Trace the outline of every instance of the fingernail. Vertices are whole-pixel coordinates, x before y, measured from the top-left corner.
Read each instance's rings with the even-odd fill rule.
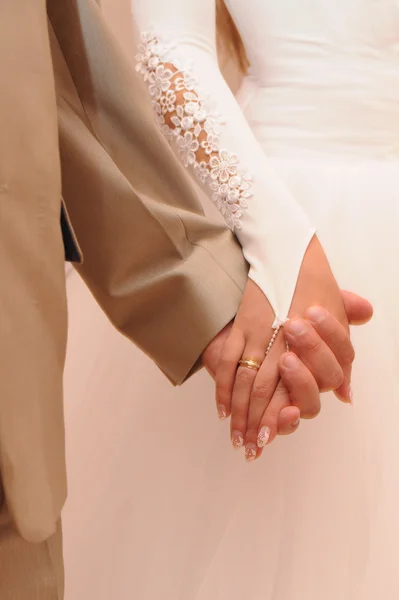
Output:
[[[300,417],[298,417],[298,418],[291,422],[292,429],[293,428],[295,428],[299,426],[300,422]]]
[[[266,446],[269,440],[271,431],[269,427],[265,426],[266,427],[262,427],[258,435],[257,442],[257,446],[260,448]]]
[[[238,431],[233,431],[231,436],[232,442],[234,449],[238,449],[242,448],[244,443],[244,439],[242,433]]]
[[[336,396],[338,397],[340,401],[349,405],[353,405],[353,394],[351,389],[349,386],[347,393],[344,395],[335,391]]]
[[[222,420],[226,419],[227,415],[227,413],[225,407],[222,405],[218,405],[217,408],[218,416],[220,420]]]
[[[286,333],[293,336],[300,336],[307,332],[307,328],[306,323],[301,319],[295,319],[290,321],[289,321],[287,325],[286,326]]]
[[[317,324],[321,323],[325,318],[327,314],[325,310],[320,307],[312,307],[307,310],[306,315],[306,316],[309,320],[309,321],[313,322]]]
[[[291,353],[289,353],[284,359],[282,364],[285,368],[290,369],[294,369],[298,368],[299,360],[295,354]]]
[[[353,392],[351,387],[349,384],[348,391],[348,395],[349,403],[352,404],[353,404]]]
[[[248,443],[245,449],[245,458],[247,462],[251,462],[255,460],[257,455],[257,448],[255,444],[251,443]]]

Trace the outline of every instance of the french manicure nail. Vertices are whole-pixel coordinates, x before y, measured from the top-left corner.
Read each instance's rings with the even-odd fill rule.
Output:
[[[269,441],[270,435],[271,432],[269,427],[265,426],[266,427],[262,427],[258,435],[257,442],[258,448],[262,448],[267,445],[268,441]]]
[[[345,403],[352,405],[353,403],[353,394],[351,386],[349,384],[346,391],[345,395],[338,394],[340,395],[338,397]]]
[[[242,433],[238,431],[233,431],[232,434],[231,438],[233,447],[238,450],[238,449],[242,448],[244,443],[244,439]]]
[[[227,415],[227,413],[225,407],[222,405],[218,405],[217,408],[218,416],[220,420],[222,420],[226,419]]]
[[[351,386],[349,385],[348,389],[348,393],[349,403],[352,404],[353,404],[353,392]]]
[[[299,426],[300,422],[300,417],[299,417],[292,422],[291,423],[292,428],[297,428]]]
[[[255,460],[257,455],[257,448],[255,444],[251,443],[248,443],[245,449],[245,458],[247,462],[251,462]]]

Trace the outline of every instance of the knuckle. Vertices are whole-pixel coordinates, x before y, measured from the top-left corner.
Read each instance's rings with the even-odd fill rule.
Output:
[[[267,399],[270,395],[270,386],[265,383],[262,384],[254,385],[251,396],[255,400],[263,400]]]
[[[317,353],[320,349],[322,344],[322,340],[315,331],[312,332],[308,331],[297,338],[294,343],[295,347],[299,352],[308,354]]]
[[[353,363],[355,361],[356,357],[356,352],[352,344],[351,342],[349,355],[350,363]]]
[[[328,380],[328,387],[331,389],[335,389],[341,386],[344,380],[344,375],[341,369],[333,371],[330,376]]]
[[[296,406],[309,405],[310,403],[309,399],[312,399],[319,396],[319,391],[317,387],[317,384],[313,385],[307,382],[306,384],[302,384],[298,385],[291,391],[290,396],[291,400]]]
[[[236,377],[237,381],[238,382],[244,384],[252,383],[255,377],[255,372],[250,369],[243,367],[242,367],[238,369]]]
[[[241,402],[236,400],[233,404],[232,409],[231,411],[234,418],[239,418],[239,419],[247,421],[248,414],[248,403],[245,401]]]
[[[315,353],[319,351],[321,349],[322,341],[321,339],[311,334],[308,334],[304,337],[302,346],[304,351],[310,353]]]
[[[222,355],[219,359],[218,364],[218,369],[227,370],[231,370],[229,369],[235,368],[235,363],[232,359]]]
[[[235,405],[231,407],[231,429],[239,429],[244,431],[247,427],[247,412],[246,407]]]
[[[349,344],[343,355],[343,359],[342,361],[345,366],[353,363],[355,359],[355,351],[352,345],[353,344]]]
[[[306,323],[306,324],[302,331],[299,335],[290,336],[290,341],[292,341],[297,348],[301,348],[302,350],[311,351],[317,349],[320,345],[322,340],[315,330]]]

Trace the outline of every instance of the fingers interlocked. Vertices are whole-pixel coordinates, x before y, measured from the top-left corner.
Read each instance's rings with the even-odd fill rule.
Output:
[[[311,308],[306,319],[293,319],[279,332],[267,358],[265,353],[272,334],[271,330],[249,334],[234,327],[225,345],[218,367],[216,379],[216,391],[219,417],[224,418],[231,415],[231,440],[235,448],[245,447],[246,459],[250,461],[259,457],[264,447],[273,440],[277,433],[287,434],[295,431],[299,423],[299,417],[312,418],[320,412],[320,391],[337,390],[345,401],[350,401],[350,369],[355,355],[347,330],[329,313],[323,309]],[[290,344],[290,352],[285,352],[285,339]]]

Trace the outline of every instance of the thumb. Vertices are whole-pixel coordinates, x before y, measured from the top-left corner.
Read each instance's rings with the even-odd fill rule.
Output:
[[[369,301],[349,291],[341,290],[341,293],[345,308],[348,320],[351,325],[360,325],[366,323],[372,318],[373,312],[373,308]]]

